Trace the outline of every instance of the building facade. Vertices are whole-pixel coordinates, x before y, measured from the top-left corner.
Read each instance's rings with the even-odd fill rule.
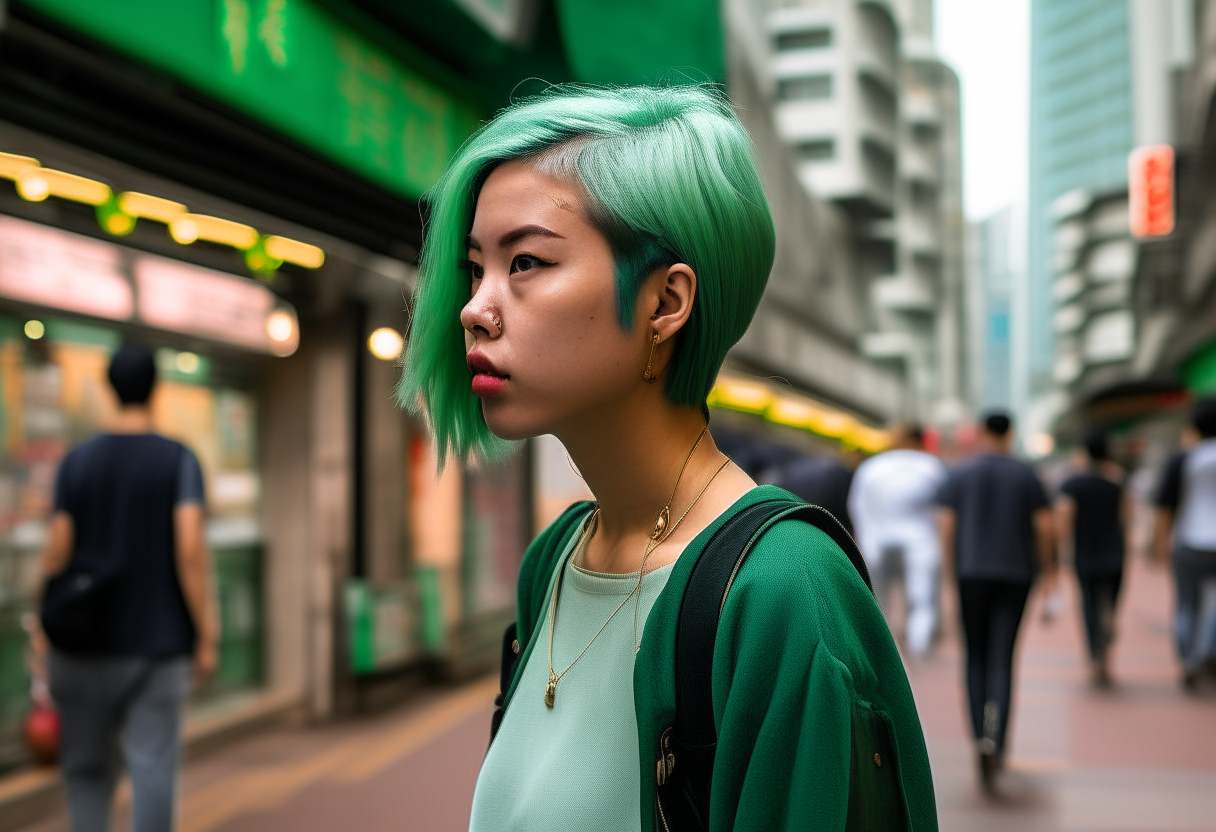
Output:
[[[964,419],[967,409],[962,395],[963,239],[958,79],[935,55],[932,45],[932,5],[928,2],[883,3],[848,0],[791,0],[762,4],[770,54],[768,63],[778,131],[794,156],[800,180],[811,194],[835,208],[852,248],[854,289],[862,298],[863,319],[857,341],[864,355],[901,376],[908,392],[901,414],[950,426]]]

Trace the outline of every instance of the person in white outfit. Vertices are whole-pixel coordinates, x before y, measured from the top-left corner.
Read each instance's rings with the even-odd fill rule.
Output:
[[[936,496],[947,475],[947,470],[938,458],[924,450],[922,429],[915,424],[894,427],[892,448],[863,462],[856,471],[849,495],[849,511],[855,527],[857,542],[867,562],[880,605],[889,617],[891,584],[902,570],[907,611],[905,641],[910,654],[923,657],[930,649],[937,623],[941,552],[936,520]]]

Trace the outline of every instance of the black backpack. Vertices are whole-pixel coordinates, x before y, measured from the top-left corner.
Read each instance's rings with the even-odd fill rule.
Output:
[[[711,780],[717,739],[711,697],[712,658],[719,618],[733,579],[763,533],[778,521],[793,519],[809,523],[826,533],[844,552],[872,592],[869,573],[857,545],[839,520],[823,507],[787,500],[766,500],[742,510],[718,529],[696,560],[682,599],[676,633],[676,720],[661,732],[656,769],[656,799],[664,827],[673,832],[708,830]],[[516,624],[510,625],[504,635],[500,687],[492,723],[491,742],[503,719],[503,704],[523,652],[516,647]]]

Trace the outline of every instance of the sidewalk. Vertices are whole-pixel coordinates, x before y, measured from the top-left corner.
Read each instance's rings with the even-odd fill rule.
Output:
[[[1074,580],[1065,581],[1067,603],[1063,615],[1048,624],[1043,621],[1041,599],[1032,596],[1020,638],[1008,765],[994,797],[984,797],[978,786],[965,712],[961,662],[952,594],[947,590],[946,638],[929,661],[909,667],[931,754],[942,829],[1085,832],[1193,832],[1216,829],[1216,698],[1210,685],[1194,696],[1181,692],[1170,636],[1171,587],[1168,571],[1134,563],[1126,576],[1112,666],[1116,684],[1111,690],[1098,691],[1089,686],[1080,621],[1080,603]]]
[[[1108,692],[1092,691],[1087,682],[1075,593],[1070,583],[1065,614],[1050,624],[1043,623],[1034,599],[1021,639],[1009,765],[995,797],[987,799],[978,789],[963,708],[960,659],[953,617],[947,619],[944,639],[934,657],[910,669],[931,753],[943,832],[1041,832],[1197,832],[1216,828],[1216,685],[1197,695],[1184,695],[1178,685],[1168,632],[1171,595],[1166,572],[1135,565],[1128,577],[1114,667],[1117,686]],[[406,706],[380,717],[314,729],[279,730],[240,741],[186,767],[183,787],[180,832],[313,832],[353,828],[365,832],[464,832],[472,790],[486,745],[496,679],[486,679],[461,688],[428,691]],[[68,832],[63,815],[23,832]],[[125,830],[129,793],[120,793],[118,830]]]

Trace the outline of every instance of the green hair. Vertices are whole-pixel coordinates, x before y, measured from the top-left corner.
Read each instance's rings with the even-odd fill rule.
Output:
[[[494,167],[508,160],[531,159],[543,170],[571,178],[582,186],[589,221],[606,237],[613,251],[618,319],[624,330],[632,327],[637,294],[643,280],[659,266],[685,262],[697,274],[697,289],[690,318],[678,337],[664,393],[676,404],[703,407],[727,352],[743,336],[756,310],[775,257],[775,231],[749,138],[723,94],[712,88],[690,86],[605,88],[561,86],[508,107],[464,143],[426,199],[429,210],[420,262],[410,336],[397,393],[400,404],[428,416],[442,460],[450,449],[460,459],[497,457],[504,446],[486,426],[479,399],[471,393],[460,314],[471,293],[466,244],[479,188]]]

